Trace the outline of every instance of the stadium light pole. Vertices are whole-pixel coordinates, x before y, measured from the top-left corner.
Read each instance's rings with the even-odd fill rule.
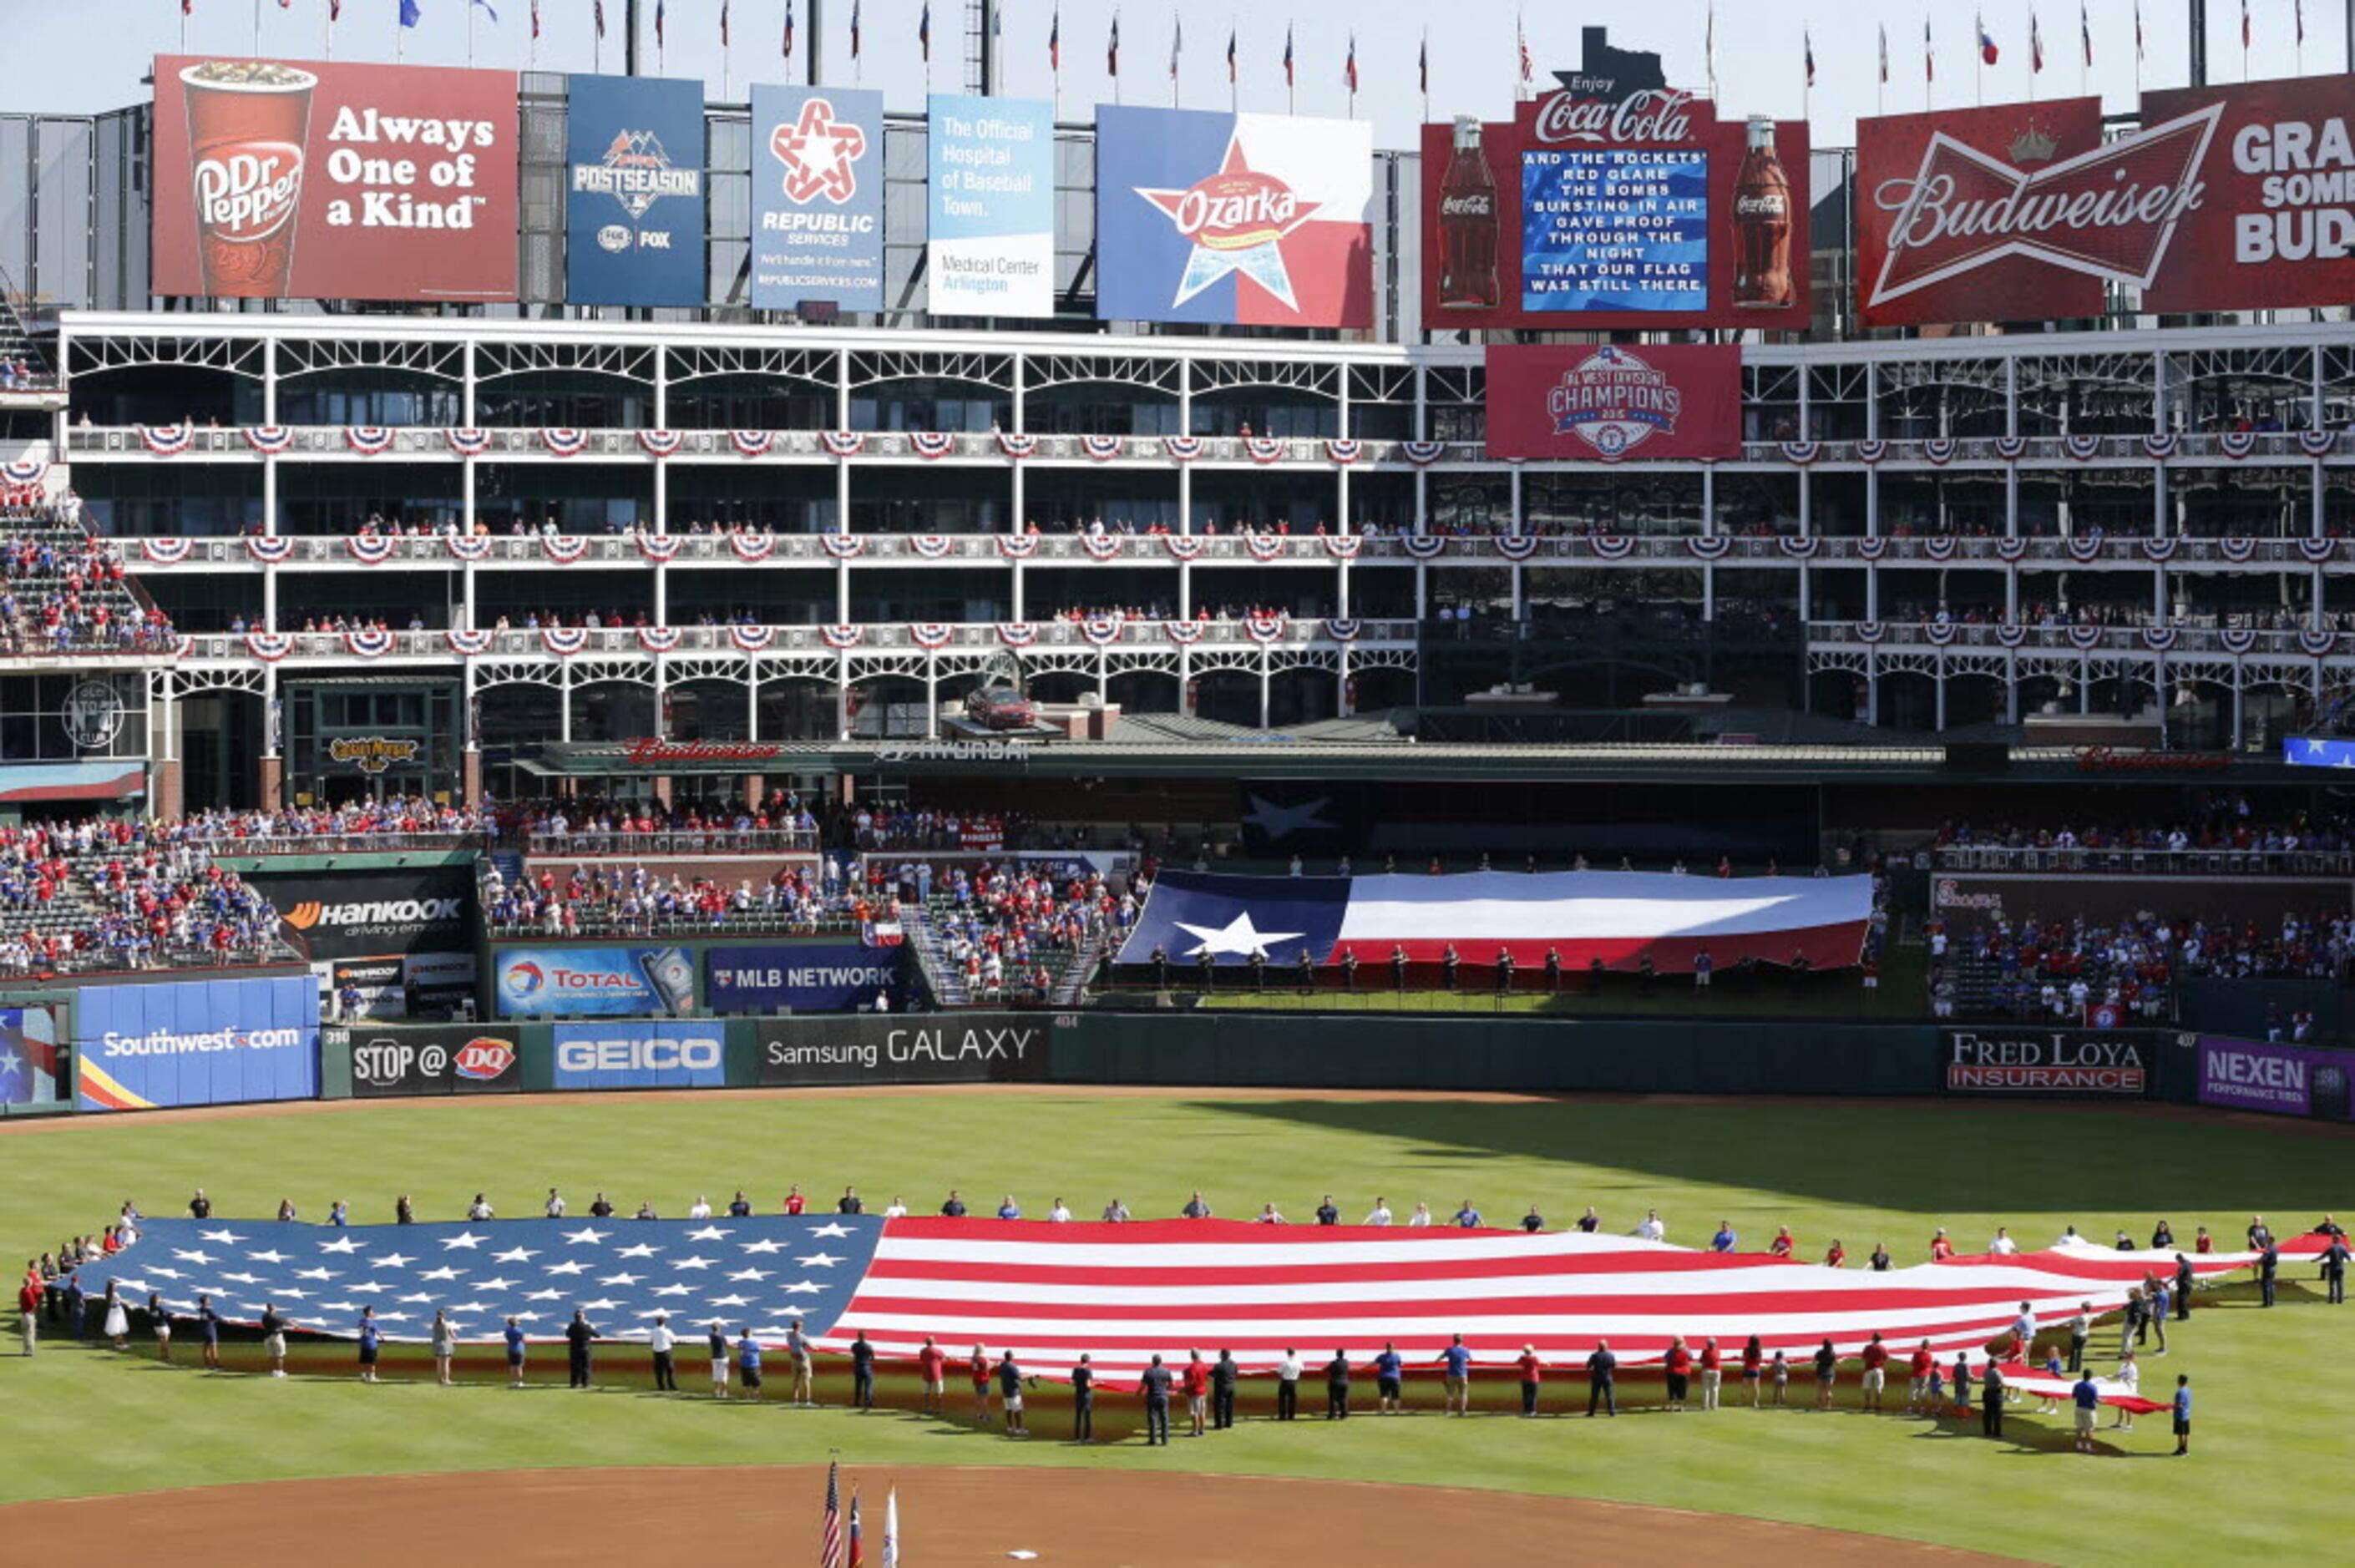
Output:
[[[2188,0],[2190,59],[2190,86],[2203,87],[2208,83],[2207,0]]]
[[[640,0],[623,0],[623,24],[624,56],[624,74],[633,78],[639,74],[640,41]]]
[[[823,83],[824,0],[808,0],[808,17],[807,86],[817,87]]]

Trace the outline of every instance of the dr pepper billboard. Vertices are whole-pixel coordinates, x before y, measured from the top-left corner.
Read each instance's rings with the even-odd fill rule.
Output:
[[[517,213],[517,77],[500,71],[165,56],[157,58],[152,286],[162,295],[496,302],[516,298]]]
[[[1423,323],[1426,328],[1626,329],[1714,326],[1802,329],[1808,323],[1808,133],[1805,124],[1718,120],[1714,103],[1684,90],[1624,82],[1605,74],[1563,72],[1561,90],[1518,106],[1513,122],[1484,123],[1470,118],[1423,127]]]
[[[2355,143],[2350,78],[2341,76],[2145,93],[2136,132],[2105,142],[2096,99],[1870,119],[1859,123],[1859,311],[1867,326],[2091,316],[2100,313],[2107,282],[2139,289],[2144,310],[2164,313],[2340,304],[2355,295]]]

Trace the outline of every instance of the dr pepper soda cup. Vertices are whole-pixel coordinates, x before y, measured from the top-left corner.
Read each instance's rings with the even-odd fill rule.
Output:
[[[195,216],[201,275],[207,295],[283,298],[288,292],[304,176],[307,133],[316,78],[313,73],[273,62],[219,60],[186,67],[180,73],[189,135]]]

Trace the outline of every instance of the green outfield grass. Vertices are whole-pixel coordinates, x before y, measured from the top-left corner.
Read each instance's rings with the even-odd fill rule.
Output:
[[[743,1185],[769,1213],[792,1181],[823,1201],[853,1181],[877,1207],[896,1192],[924,1211],[955,1184],[980,1208],[1010,1189],[1036,1213],[1059,1193],[1086,1214],[1117,1193],[1141,1215],[1170,1213],[1199,1185],[1230,1215],[1273,1199],[1299,1218],[1328,1190],[1354,1220],[1374,1193],[1446,1213],[1466,1195],[1502,1223],[1536,1200],[1558,1224],[1592,1202],[1616,1230],[1657,1205],[1675,1241],[1700,1243],[1726,1217],[1754,1245],[1789,1223],[1810,1256],[1838,1234],[1859,1259],[1880,1239],[1912,1262],[1939,1223],[1971,1248],[2005,1223],[2028,1245],[2062,1228],[2146,1234],[2157,1216],[2235,1238],[2254,1210],[2298,1229],[2327,1209],[2355,1210],[2355,1143],[2311,1129],[2248,1121],[2169,1120],[2126,1111],[1942,1105],[1223,1100],[1167,1097],[679,1097],[653,1104],[464,1101],[199,1124],[95,1118],[63,1128],[0,1130],[9,1170],[0,1234],[11,1262],[103,1222],[126,1195],[164,1214],[204,1183],[222,1217],[266,1216],[283,1192],[314,1216],[345,1197],[361,1224],[389,1220],[394,1192],[414,1193],[424,1219],[454,1219],[477,1188],[510,1213],[532,1213],[551,1182],[581,1207],[599,1186],[626,1211],[645,1197],[667,1214]],[[598,1393],[353,1383],[338,1349],[289,1382],[199,1372],[51,1343],[32,1361],[0,1354],[0,1392],[16,1436],[0,1477],[0,1501],[290,1477],[615,1464],[783,1463],[975,1463],[1253,1471],[1570,1494],[1829,1525],[2064,1563],[2331,1552],[2355,1428],[2342,1396],[2355,1313],[2324,1307],[2303,1270],[2273,1312],[2230,1287],[2178,1334],[2171,1357],[2146,1361],[2147,1390],[2190,1372],[2200,1399],[2197,1453],[2179,1461],[2159,1416],[2093,1459],[2070,1455],[2062,1420],[2015,1414],[2001,1444],[1961,1422],[1793,1410],[1668,1415],[1639,1381],[1617,1423],[1416,1417],[1278,1425],[1263,1421],[1169,1451],[1025,1444],[909,1414],[754,1409],[646,1393],[635,1352],[607,1352]],[[1548,1398],[1565,1408],[1581,1386],[1564,1382]],[[1429,1410],[1438,1391],[1428,1379],[1410,1389]],[[701,1380],[701,1356],[687,1358],[681,1385]]]

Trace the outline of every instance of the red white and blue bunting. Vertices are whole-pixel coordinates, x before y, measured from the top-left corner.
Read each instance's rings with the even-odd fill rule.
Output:
[[[1957,453],[1958,442],[1951,438],[1931,438],[1923,440],[1922,444],[1923,457],[1934,466],[1943,466],[1950,462]]]
[[[657,654],[668,653],[677,650],[682,640],[682,632],[678,628],[664,626],[644,626],[637,628],[638,641],[646,652]]]
[[[250,630],[246,633],[246,644],[250,656],[266,662],[277,662],[293,652],[293,640],[291,634],[266,630]]]
[[[2173,627],[2144,627],[2141,632],[2141,639],[2146,648],[2155,652],[2166,652],[2175,646],[2179,634],[2178,629]]]
[[[867,433],[855,431],[821,431],[821,443],[828,454],[838,459],[847,459],[859,455],[864,450],[867,440]],[[761,449],[764,452],[767,449],[767,442],[764,436]]]
[[[2250,628],[2227,627],[2219,630],[2218,636],[2221,647],[2230,655],[2244,655],[2255,647],[2257,633]]]
[[[672,458],[683,448],[684,438],[681,432],[670,429],[643,429],[637,432],[637,440],[642,450],[649,455],[659,460]]]
[[[1252,641],[1263,644],[1273,643],[1283,638],[1288,628],[1290,618],[1282,611],[1268,613],[1255,612],[1247,614],[1243,620],[1243,630]]]
[[[2297,446],[2306,456],[2318,459],[2328,455],[2335,449],[2339,438],[2338,432],[2328,430],[2305,430],[2297,433]]]
[[[2256,540],[2243,538],[2229,538],[2218,542],[2218,554],[2227,562],[2238,564],[2246,562],[2254,557],[2256,548]]]
[[[1536,536],[1526,535],[1501,535],[1494,537],[1492,541],[1497,554],[1506,560],[1518,563],[1529,559],[1537,551],[1540,541]]]
[[[1411,440],[1400,443],[1399,451],[1411,463],[1417,466],[1426,466],[1438,461],[1444,454],[1445,443],[1433,440]]]
[[[176,565],[188,558],[194,541],[184,537],[165,539],[149,538],[141,540],[142,556],[148,561],[165,566]]]
[[[294,542],[292,538],[273,536],[249,536],[245,541],[245,547],[250,556],[257,562],[267,565],[280,564],[290,558],[293,551]]]
[[[1035,555],[1039,545],[1038,536],[1029,535],[1008,535],[997,536],[996,548],[1002,557],[1010,560],[1027,559]]]
[[[478,457],[489,450],[492,440],[489,430],[479,428],[451,428],[444,431],[445,441],[452,451],[464,458]]]
[[[394,442],[394,432],[386,427],[356,426],[346,429],[346,442],[348,449],[360,455],[373,457],[389,450]]]
[[[680,541],[677,536],[640,532],[634,535],[637,547],[644,558],[657,565],[671,562],[677,556],[680,547]]]
[[[1956,553],[1959,542],[1950,536],[1934,536],[1923,539],[1921,546],[1923,555],[1931,561],[1942,564],[1951,560]]]
[[[1861,461],[1869,465],[1875,465],[1882,461],[1888,455],[1889,444],[1885,440],[1867,439],[1857,441],[1854,446],[1855,456]]]
[[[2318,565],[2329,561],[2336,553],[2338,541],[2328,538],[2305,537],[2297,541],[2299,552],[2307,562]]]
[[[365,659],[378,658],[392,651],[395,645],[395,635],[387,630],[373,628],[361,628],[346,630],[345,641],[347,650],[355,656]]]
[[[1269,562],[1277,559],[1286,553],[1286,541],[1276,535],[1253,532],[1243,535],[1247,552],[1255,561]]]
[[[578,455],[585,450],[588,444],[588,434],[583,430],[572,428],[546,428],[541,432],[541,443],[548,451],[559,458],[570,458]]]
[[[1876,645],[1882,641],[1886,634],[1886,629],[1880,621],[1870,621],[1858,622],[1853,630],[1856,640],[1868,645]]]
[[[925,460],[938,460],[951,455],[956,450],[957,439],[953,433],[919,431],[910,433],[909,440],[914,451]]]
[[[2177,456],[2180,444],[2180,437],[2175,433],[2165,434],[2145,435],[2141,443],[2146,456],[2155,461],[2164,462]]]
[[[1959,635],[1960,628],[1951,622],[1930,622],[1923,626],[1923,630],[1925,641],[1932,645],[1942,648],[1952,644]]]
[[[153,455],[164,457],[176,456],[187,450],[193,442],[193,426],[184,422],[178,425],[163,427],[141,427],[140,433],[144,449]]]
[[[2259,437],[2255,431],[2222,431],[2217,437],[2219,449],[2226,457],[2237,461],[2246,459],[2255,450]]]
[[[847,650],[859,644],[863,636],[863,628],[857,624],[840,623],[820,628],[821,641],[830,649],[839,652]]]
[[[2141,544],[2141,550],[2146,559],[2154,564],[2164,564],[2171,559],[2179,548],[2180,539],[2171,538],[2145,538]]]
[[[2104,438],[2098,435],[2070,434],[2062,438],[2062,449],[2068,457],[2078,461],[2089,461],[2102,455],[2105,444]]]
[[[445,640],[453,652],[462,657],[474,657],[488,652],[492,646],[495,634],[492,630],[481,629],[451,629],[445,632]]]
[[[1998,559],[2007,563],[2016,563],[2025,558],[2029,548],[2027,541],[2014,537],[1998,540],[1995,546],[1995,553]]]
[[[847,561],[858,558],[865,553],[866,542],[862,536],[836,533],[829,533],[820,535],[821,546],[829,556],[837,560]]]
[[[920,622],[911,624],[909,629],[911,639],[920,647],[929,652],[945,647],[954,638],[954,629],[950,624],[937,622]]]
[[[1362,634],[1362,621],[1356,618],[1341,618],[1326,620],[1324,630],[1333,641],[1345,644],[1354,642]]]
[[[1252,437],[1243,439],[1244,451],[1252,462],[1263,465],[1281,461],[1289,455],[1289,445],[1284,440],[1274,438]]]
[[[1786,440],[1780,443],[1781,454],[1787,462],[1802,466],[1812,464],[1822,455],[1822,442],[1815,440]]]
[[[922,535],[910,537],[908,542],[911,553],[923,559],[935,560],[946,557],[954,548],[953,541],[947,536],[940,535]]]
[[[256,452],[265,455],[274,455],[284,452],[292,446],[293,432],[290,428],[281,425],[266,425],[248,428],[244,433],[249,447]]]
[[[2097,533],[2085,535],[2071,535],[2065,542],[2066,551],[2073,559],[2082,564],[2091,562],[2099,557],[2103,551],[2105,541],[2101,535]]]
[[[561,657],[570,657],[581,652],[588,644],[590,634],[587,629],[552,627],[542,629],[543,644],[550,652]]]
[[[37,459],[23,459],[0,462],[0,485],[12,490],[29,490],[39,486],[46,478],[50,465],[47,461]]]
[[[2017,649],[2026,641],[2027,629],[2017,624],[2004,623],[1997,626],[1995,630],[1995,639],[1999,645],[2008,649]]]
[[[739,456],[748,459],[756,459],[766,455],[771,450],[773,443],[773,433],[764,430],[730,430],[730,447]]]
[[[1165,437],[1162,440],[1163,450],[1172,459],[1181,462],[1192,461],[1200,459],[1207,448],[1203,438],[1188,435]]]
[[[1173,620],[1163,623],[1163,630],[1169,641],[1180,646],[1190,646],[1199,641],[1205,630],[1199,622],[1184,620]]]
[[[1037,624],[1028,621],[1010,621],[999,623],[996,628],[996,635],[1003,645],[1014,649],[1021,649],[1032,646],[1037,641],[1039,633]]]
[[[2097,626],[2075,625],[2067,629],[2068,640],[2072,645],[2081,651],[2089,651],[2100,645],[2104,636],[2103,629]]]
[[[2324,658],[2332,653],[2337,647],[2340,636],[2336,631],[2306,630],[2298,632],[2298,643],[2302,652],[2313,658]]]
[[[1817,555],[1820,546],[1820,541],[1813,537],[1798,537],[1784,536],[1779,539],[1779,546],[1784,556],[1796,560],[1809,560]]]
[[[1081,439],[1082,451],[1087,458],[1097,462],[1109,461],[1123,455],[1124,443],[1120,437],[1092,434],[1083,434]]]
[[[1191,562],[1201,555],[1206,542],[1198,536],[1173,535],[1163,535],[1166,549],[1171,557],[1181,562]]]
[[[542,535],[540,538],[540,547],[545,557],[554,564],[570,566],[581,560],[588,551],[588,542],[581,536]]]
[[[1099,535],[1091,534],[1082,537],[1082,544],[1086,553],[1096,562],[1108,562],[1118,557],[1123,551],[1123,536],[1112,534]]]
[[[369,535],[348,536],[346,541],[347,551],[354,559],[367,566],[377,566],[390,558],[396,552],[396,542],[389,538]]]
[[[729,535],[730,547],[736,557],[748,563],[755,563],[768,559],[775,548],[775,539],[773,535],[735,533]]]
[[[1348,465],[1357,463],[1364,455],[1364,442],[1358,439],[1327,439],[1324,445],[1328,460],[1337,464]]]
[[[775,635],[776,628],[769,626],[751,626],[739,623],[730,627],[731,643],[741,652],[757,653],[769,648]]]
[[[1017,461],[1028,460],[1036,455],[1039,445],[1039,439],[1036,434],[997,432],[997,443],[1002,453],[1008,458]]]
[[[1438,558],[1447,548],[1448,540],[1445,535],[1425,535],[1417,534],[1407,536],[1402,542],[1404,550],[1409,556],[1419,561],[1429,561]]]
[[[1085,616],[1081,620],[1080,628],[1083,639],[1093,646],[1102,647],[1119,641],[1124,629],[1124,618],[1119,612]]]
[[[1599,532],[1587,539],[1589,549],[1599,559],[1614,561],[1626,558],[1633,554],[1636,546],[1636,540],[1631,536]]]
[[[1686,538],[1685,544],[1689,553],[1695,559],[1710,562],[1722,558],[1730,551],[1732,541],[1725,536],[1695,536]]]
[[[492,541],[486,536],[452,535],[446,537],[444,543],[448,553],[457,560],[469,563],[480,562],[489,556],[492,546]]]
[[[2028,438],[2015,435],[2005,435],[1994,438],[1993,448],[1998,457],[2007,461],[2017,462],[2026,454],[2029,445]]]
[[[1327,555],[1337,560],[1349,560],[1358,557],[1361,552],[1363,542],[1361,535],[1328,534],[1324,536],[1324,546]]]

